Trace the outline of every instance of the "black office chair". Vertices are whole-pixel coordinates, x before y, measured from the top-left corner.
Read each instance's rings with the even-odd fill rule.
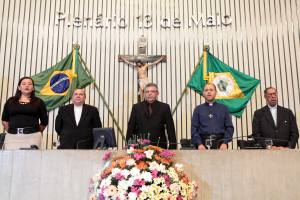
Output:
[[[93,131],[93,137],[94,141],[93,145],[93,149],[105,149],[110,148],[117,147],[116,139],[114,129],[112,128],[94,128]]]

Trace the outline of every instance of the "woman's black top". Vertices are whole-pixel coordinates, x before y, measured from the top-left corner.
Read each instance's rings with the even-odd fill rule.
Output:
[[[40,98],[36,97],[32,98],[30,102],[26,104],[21,104],[17,99],[16,101],[14,97],[10,97],[7,101],[4,106],[4,109],[2,115],[2,121],[6,121],[9,122],[9,129],[23,128],[27,127],[31,127],[37,129],[38,129],[39,125],[40,124],[44,126],[47,126],[48,122],[48,117],[46,107],[44,103]]]

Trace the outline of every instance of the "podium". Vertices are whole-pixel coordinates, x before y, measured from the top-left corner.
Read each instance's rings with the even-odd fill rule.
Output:
[[[191,179],[196,180],[200,187],[198,193],[198,199],[204,200],[263,199],[281,200],[283,199],[296,200],[300,199],[300,150],[284,150],[280,151],[262,150],[236,150],[220,151],[214,150],[202,152],[195,150],[183,150],[181,151],[176,151],[176,161],[184,165],[184,169]],[[102,168],[103,164],[102,157],[106,151],[92,150],[47,150],[43,151],[35,150],[28,150],[26,151],[0,151],[0,195],[3,200],[9,199],[14,200],[20,199],[25,200],[54,200],[66,199],[79,200],[88,199],[88,193],[89,181],[92,176]],[[114,151],[113,156],[125,154],[125,151]]]

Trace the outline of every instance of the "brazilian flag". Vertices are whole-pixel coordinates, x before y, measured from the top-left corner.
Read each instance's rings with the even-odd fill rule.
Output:
[[[93,80],[86,72],[79,58],[79,45],[74,45],[72,52],[55,65],[31,77],[34,80],[36,96],[42,99],[45,103],[48,111],[49,111],[61,105],[70,99],[73,93],[74,89],[79,88],[83,88],[93,82]]]
[[[202,95],[204,87],[206,83],[213,83],[216,85],[217,91],[216,101],[223,104],[227,106],[231,114],[237,117],[241,116],[253,93],[260,82],[260,81],[254,78],[239,71],[234,69],[217,58],[208,52],[207,49],[204,49],[204,53],[191,78],[187,86],[194,90],[198,93]]]

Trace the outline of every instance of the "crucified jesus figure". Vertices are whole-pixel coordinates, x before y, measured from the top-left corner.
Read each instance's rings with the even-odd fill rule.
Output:
[[[139,93],[139,100],[142,101],[144,100],[144,88],[147,83],[149,83],[148,74],[148,68],[161,62],[166,59],[166,57],[165,55],[161,55],[158,59],[151,63],[144,62],[140,59],[137,59],[132,62],[127,59],[127,56],[119,56],[119,60],[124,62],[128,64],[137,68],[138,74]]]

